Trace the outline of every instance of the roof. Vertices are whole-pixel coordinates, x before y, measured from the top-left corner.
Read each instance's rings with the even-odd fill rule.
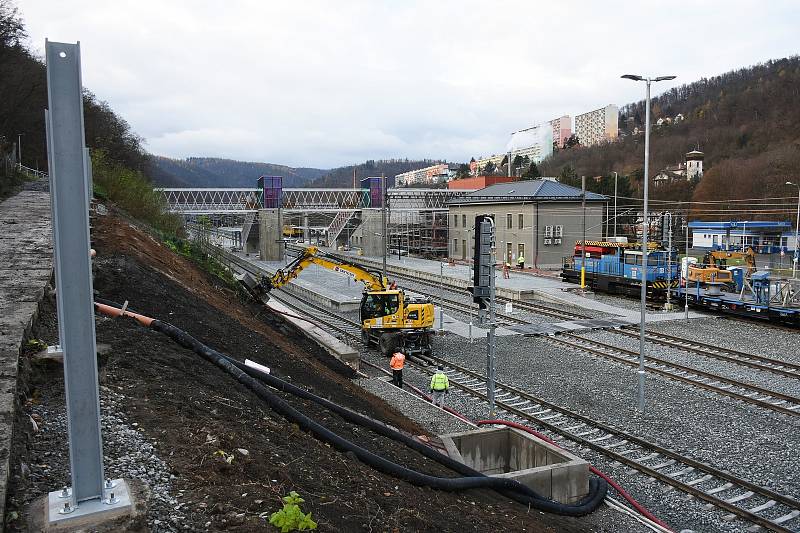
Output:
[[[582,197],[582,189],[563,184],[551,179],[538,179],[496,184],[450,200],[449,204],[495,203],[504,202],[545,201],[580,201]],[[591,192],[586,192],[586,201],[608,201],[609,198],[603,195]]]
[[[778,230],[791,229],[791,222],[781,221],[715,221],[711,222],[701,221],[690,221],[688,225],[690,229],[724,230],[735,229],[748,229],[752,230],[763,229],[771,229]]]

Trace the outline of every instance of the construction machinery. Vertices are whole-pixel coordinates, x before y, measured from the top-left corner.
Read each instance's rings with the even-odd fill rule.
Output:
[[[283,269],[278,269],[272,277],[264,276],[257,283],[252,277],[244,276],[242,283],[256,297],[267,300],[272,289],[280,288],[299,276],[301,272],[311,264],[315,264],[327,269],[343,273],[365,285],[360,307],[361,335],[365,345],[375,344],[384,355],[390,355],[398,349],[403,349],[407,355],[430,355],[432,351],[430,340],[431,330],[434,324],[434,307],[429,298],[409,295],[389,282],[382,274],[325,254],[319,251],[317,247],[311,246],[304,249],[297,258]]]
[[[748,248],[746,252],[714,251],[710,251],[705,254],[702,263],[689,265],[687,278],[689,282],[703,283],[721,283],[733,287],[736,285],[732,271],[727,269],[727,261],[732,259],[743,260],[747,268],[745,278],[749,279],[756,270],[755,254],[752,248]]]

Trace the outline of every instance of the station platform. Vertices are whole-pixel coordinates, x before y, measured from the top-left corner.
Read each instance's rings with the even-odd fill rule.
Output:
[[[340,311],[358,311],[364,286],[361,282],[356,282],[341,273],[330,271],[316,265],[309,265],[300,276],[281,289],[299,298],[303,298],[328,308],[336,309]],[[229,252],[228,257],[235,260],[244,261],[258,268],[263,274],[271,276],[278,270],[286,267],[287,261],[276,262],[261,261],[256,254],[247,255],[241,252]],[[290,255],[287,260],[293,260]]]
[[[640,322],[640,312],[635,302],[631,300],[629,305],[624,305],[624,300],[620,299],[621,305],[615,305],[579,294],[575,291],[576,285],[552,277],[537,275],[529,271],[521,272],[512,269],[509,279],[504,279],[498,270],[495,282],[499,296],[519,300],[536,300],[558,304],[564,304],[607,314],[610,319],[617,318],[621,319],[621,326]],[[442,275],[444,283],[468,287],[472,285],[471,269],[469,265],[443,263],[439,261],[402,256],[399,259],[395,256],[387,259],[387,271],[400,274],[417,276],[428,281],[438,281]],[[359,256],[356,252],[326,251],[326,253],[344,258],[357,264],[382,267],[382,259]],[[684,312],[672,312],[648,311],[645,322],[657,322],[683,318]],[[583,329],[589,324],[582,324],[578,321],[566,321],[561,324],[561,331]],[[690,310],[689,318],[699,318],[707,315]]]

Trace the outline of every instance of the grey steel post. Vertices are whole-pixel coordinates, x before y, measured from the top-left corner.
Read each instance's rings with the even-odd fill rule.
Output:
[[[666,212],[666,217],[667,215],[669,220],[668,229],[668,266],[667,275],[668,279],[667,296],[667,309],[671,311],[672,310],[671,301],[671,263],[672,241],[672,216],[671,212]]]
[[[685,222],[685,254],[686,276],[684,276],[684,293],[685,303],[684,307],[685,315],[685,319],[688,320],[689,318],[688,291],[689,287],[688,272],[688,268],[689,264],[688,259],[688,246],[689,242],[688,235],[688,210],[687,213],[687,218]],[[681,272],[683,272],[683,268],[681,268]]]
[[[617,194],[618,188],[617,189],[618,181],[618,172],[614,171],[614,177],[615,175],[614,184],[614,237],[617,237],[617,204],[618,192]]]
[[[386,180],[384,173],[381,174],[382,220],[382,247],[383,251],[382,256],[382,275],[385,279],[387,276],[387,203],[388,197],[387,193]]]
[[[796,221],[795,244],[795,248],[793,256],[792,271],[792,278],[796,279],[797,268],[800,257],[800,184],[788,181],[787,180],[786,185],[798,186],[798,197]]]
[[[586,245],[586,181],[585,176],[581,176],[582,202],[582,229],[581,262],[581,287],[583,290],[586,286],[585,284],[586,260],[586,251],[585,253]]]
[[[494,419],[496,415],[495,406],[495,363],[496,341],[495,290],[495,279],[496,271],[495,267],[496,257],[496,227],[493,219],[486,217],[490,221],[492,233],[491,234],[490,274],[489,279],[490,283],[489,298],[489,330],[487,334],[487,396],[489,403],[489,417]]]
[[[84,150],[84,132],[79,44],[46,42],[46,61],[48,92],[47,130],[50,186],[52,194],[57,306],[60,338],[63,355],[73,502],[78,503],[86,500],[102,498],[104,477],[93,304],[93,293],[89,252],[90,244],[88,211],[89,207],[87,162]]]
[[[439,331],[444,332],[443,313],[443,293],[444,289],[443,276],[443,269],[444,263],[440,261],[440,290],[439,321]]]
[[[18,142],[17,151],[18,159],[18,163],[21,167],[23,165],[22,160],[22,152],[21,137],[25,134],[19,133],[18,136]]]

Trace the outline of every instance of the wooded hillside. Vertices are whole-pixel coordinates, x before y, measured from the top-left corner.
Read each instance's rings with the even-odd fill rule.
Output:
[[[182,160],[152,155],[149,173],[156,184],[167,187],[255,187],[258,177],[263,175],[284,177],[284,187],[304,187],[310,181],[323,175],[328,171],[314,168],[296,168],[268,163],[248,162],[219,158],[192,157]]]
[[[46,72],[44,63],[23,45],[26,35],[22,19],[17,9],[10,0],[0,0],[0,154],[9,153],[18,141],[18,135],[22,133],[22,161],[24,165],[46,171],[47,167],[44,110],[47,106]],[[125,120],[114,113],[107,103],[99,100],[89,91],[84,90],[84,113],[86,144],[91,149],[102,150],[116,162],[134,170],[144,170],[147,164],[148,157],[142,146],[142,139],[133,132]]]
[[[653,99],[651,121],[682,114],[686,120],[652,129],[650,150],[651,177],[667,166],[681,163],[686,152],[698,148],[705,153],[704,176],[697,184],[682,182],[651,188],[653,199],[705,202],[732,199],[783,197],[797,194],[784,183],[800,178],[800,105],[800,57],[794,56],[767,62],[675,88]],[[591,147],[577,147],[560,151],[540,165],[543,175],[568,176],[611,176],[615,170],[630,179],[631,191],[640,194],[643,165],[644,134],[633,135],[634,128],[642,129],[644,120],[644,100],[621,107],[619,121],[622,138],[619,142]]]

